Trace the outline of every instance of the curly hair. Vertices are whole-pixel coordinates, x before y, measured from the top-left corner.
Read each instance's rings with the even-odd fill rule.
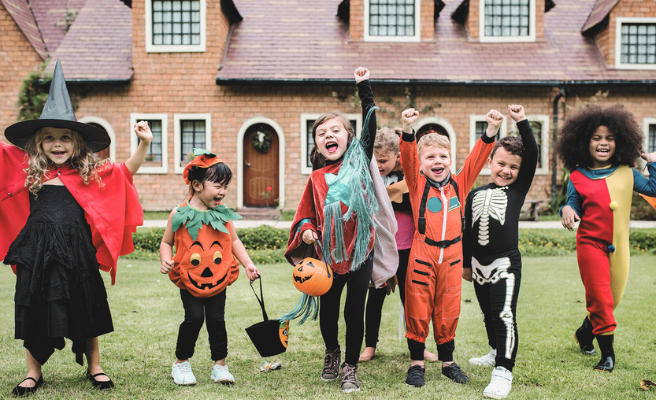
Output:
[[[525,150],[523,143],[521,139],[517,137],[504,137],[496,142],[489,157],[491,159],[493,159],[494,155],[499,147],[503,147],[506,152],[512,155],[522,157]]]
[[[579,166],[591,166],[593,160],[589,150],[590,139],[599,126],[606,126],[615,138],[615,151],[609,162],[613,165],[626,165],[634,168],[637,159],[642,152],[643,134],[633,115],[620,104],[617,104],[604,109],[597,105],[589,105],[582,109],[566,120],[561,132],[557,147],[557,151],[560,159],[569,171],[573,171]]]
[[[374,151],[378,151],[380,153],[389,153],[395,156],[400,152],[399,138],[399,134],[394,130],[386,126],[385,126],[377,131],[375,140],[374,145]]]
[[[36,196],[38,192],[42,187],[47,178],[47,173],[54,164],[45,154],[41,145],[45,136],[40,128],[34,135],[25,148],[28,155],[28,167],[23,171],[27,173],[26,181],[24,186],[29,188],[29,191]],[[86,146],[83,138],[76,131],[71,131],[71,135],[73,140],[73,153],[69,161],[72,167],[77,170],[84,183],[89,185],[89,179],[95,181],[102,187],[101,177],[97,174],[98,169],[104,165],[108,160],[96,157],[93,152]]]
[[[347,116],[337,110],[336,110],[322,114],[316,119],[312,128],[312,138],[315,143],[310,154],[310,158],[314,170],[322,168],[326,166],[326,158],[317,150],[316,143],[316,131],[319,126],[331,119],[336,119],[343,125],[348,134],[348,139],[347,146],[351,144],[351,142],[355,136],[355,133],[351,124]]]

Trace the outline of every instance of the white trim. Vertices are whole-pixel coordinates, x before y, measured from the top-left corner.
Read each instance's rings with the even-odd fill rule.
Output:
[[[651,125],[656,125],[656,118],[643,118],[643,128],[644,136],[643,149],[645,152],[649,152],[648,143],[649,145],[649,129]],[[638,163],[639,163],[640,171],[642,171],[643,175],[647,176],[650,174],[646,168],[645,170],[646,162],[643,158],[639,158]],[[654,148],[653,151],[656,151]]]
[[[547,115],[527,115],[526,117],[530,123],[530,121],[539,121],[542,125],[542,131],[540,135],[540,141],[539,145],[541,150],[540,158],[542,165],[536,169],[535,175],[548,175],[550,166],[549,151],[550,125],[550,117]],[[518,136],[518,130],[515,122],[511,118],[508,132]]]
[[[136,151],[138,144],[138,139],[136,134],[132,134],[132,128],[138,121],[147,120],[160,120],[162,127],[162,143],[161,166],[155,167],[141,166],[137,173],[140,174],[166,174],[168,171],[168,114],[140,113],[132,113],[130,116],[130,140],[131,154]]]
[[[452,164],[450,170],[451,174],[456,172],[456,162],[457,158],[456,149],[456,135],[454,130],[452,126],[449,121],[443,118],[437,117],[428,117],[418,121],[415,125],[415,132],[419,132],[419,131],[423,126],[431,124],[437,124],[443,127],[446,131],[448,135],[451,147],[451,151],[450,149]]]
[[[529,0],[529,35],[525,36],[485,36],[485,0],[479,0],[479,42],[484,43],[531,42],[536,42],[536,0]]]
[[[471,152],[476,142],[476,122],[483,122],[487,124],[486,115],[470,115],[470,124],[469,147]],[[502,121],[499,131],[497,135],[497,139],[499,139],[507,136],[507,120],[509,119],[504,117],[504,121]],[[486,166],[481,170],[480,175],[490,175],[491,173],[490,169]]]
[[[283,209],[285,204],[285,173],[286,149],[284,133],[280,125],[273,120],[263,117],[253,117],[242,124],[238,133],[237,140],[237,208],[242,208],[244,205],[244,152],[243,143],[244,135],[251,126],[262,123],[268,125],[273,128],[278,136],[279,142],[279,186],[278,209]]]
[[[165,53],[188,52],[206,52],[206,15],[207,13],[206,0],[200,0],[200,44],[196,45],[152,45],[152,0],[145,0],[145,44],[147,53]]]
[[[370,0],[364,0],[364,40],[372,42],[419,42],[421,39],[421,8],[420,6],[421,0],[415,0],[415,34],[412,36],[369,36],[369,16]]]
[[[205,120],[206,124],[205,128],[206,130],[206,144],[205,146],[206,150],[212,151],[212,144],[211,139],[212,135],[211,124],[211,114],[207,113],[202,113],[198,114],[174,114],[174,151],[173,158],[174,172],[177,174],[183,174],[184,168],[180,163],[178,157],[181,153],[182,144],[181,141],[181,126],[180,122],[184,120]]]
[[[78,120],[78,122],[85,123],[94,123],[99,125],[103,127],[108,134],[111,140],[111,143],[109,147],[110,154],[109,158],[115,162],[116,160],[116,136],[114,131],[110,124],[105,120],[101,118],[92,116],[88,116],[82,118]]]
[[[308,175],[312,173],[312,167],[305,164],[308,156],[307,151],[307,140],[309,132],[307,132],[307,120],[315,120],[324,114],[304,113],[300,116],[301,154],[301,174]],[[359,138],[362,130],[362,114],[343,114],[350,120],[356,120],[356,134]]]
[[[616,17],[615,53],[615,68],[618,69],[645,70],[652,70],[656,69],[656,64],[631,64],[621,63],[621,28],[623,23],[643,23],[656,24],[656,17],[648,18],[624,17]]]

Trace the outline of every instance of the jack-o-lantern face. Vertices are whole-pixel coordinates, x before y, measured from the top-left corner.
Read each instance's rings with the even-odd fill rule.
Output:
[[[289,324],[289,320],[286,320],[284,324],[280,324],[279,329],[279,334],[281,342],[286,349],[288,346],[288,340]]]
[[[322,261],[309,257],[304,259],[295,266],[293,273],[293,279],[295,287],[300,291],[311,296],[319,296],[324,294],[329,290],[332,285],[333,277],[332,269]]]

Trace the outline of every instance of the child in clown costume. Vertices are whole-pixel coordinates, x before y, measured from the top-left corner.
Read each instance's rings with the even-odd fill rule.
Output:
[[[239,274],[238,261],[242,263],[251,282],[259,276],[259,272],[252,262],[237,235],[232,220],[242,218],[221,203],[226,194],[232,175],[230,168],[214,154],[200,149],[194,149],[195,158],[186,165],[183,173],[184,181],[189,185],[190,197],[171,212],[160,247],[161,273],[168,273],[170,279],[178,287],[185,312],[184,321],[180,324],[176,350],[177,360],[172,364],[172,376],[177,385],[194,385],[196,381],[189,360],[193,355],[197,338],[204,321],[207,325],[212,359],[214,363],[210,379],[223,384],[233,384],[235,379],[224,362],[227,355],[227,336],[224,317],[227,286],[235,282]],[[174,257],[173,245],[177,249]]]
[[[594,369],[609,372],[613,371],[615,364],[613,344],[616,322],[612,313],[620,303],[627,280],[629,265],[629,227],[630,209],[633,191],[649,196],[656,196],[656,152],[647,154],[641,152],[643,135],[632,114],[619,104],[605,109],[591,104],[567,120],[562,130],[558,148],[559,156],[565,167],[571,171],[567,192],[567,204],[561,208],[562,223],[565,228],[573,230],[576,222],[581,221],[577,230],[577,256],[581,277],[585,288],[587,315],[574,335],[582,353],[589,355],[596,353],[593,342],[596,337],[601,353],[601,359]],[[649,173],[649,180],[633,167],[639,155],[646,160]]]

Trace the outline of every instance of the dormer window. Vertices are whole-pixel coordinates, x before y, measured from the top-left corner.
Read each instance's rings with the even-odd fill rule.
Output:
[[[146,0],[146,8],[145,12],[146,22],[146,52],[205,52],[206,0]]]
[[[368,41],[420,41],[420,0],[365,0],[365,33],[364,38]]]
[[[616,20],[616,67],[622,69],[656,69],[656,18],[628,18],[618,17]]]
[[[536,9],[535,0],[480,0],[480,42],[530,42],[535,41],[535,17]]]

